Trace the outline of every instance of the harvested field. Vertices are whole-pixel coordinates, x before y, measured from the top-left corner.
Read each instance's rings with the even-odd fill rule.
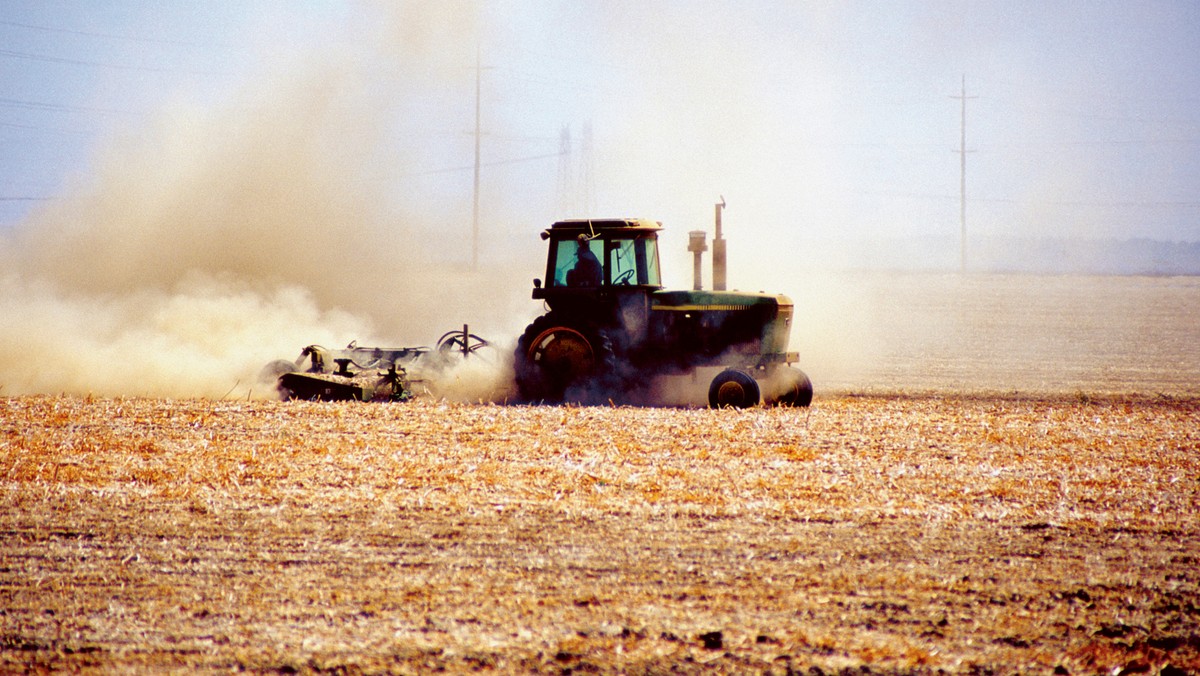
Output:
[[[1057,394],[1078,392],[1118,394],[1143,393],[1200,398],[1200,277],[1108,277],[977,274],[861,274],[819,275],[794,286],[798,321],[793,343],[819,390],[956,393],[984,391]]]
[[[820,397],[812,409],[711,410],[460,405],[425,399],[402,405],[26,397],[0,399],[0,670],[426,672],[432,670],[823,673],[1200,673],[1200,399],[1182,397],[841,396]]]

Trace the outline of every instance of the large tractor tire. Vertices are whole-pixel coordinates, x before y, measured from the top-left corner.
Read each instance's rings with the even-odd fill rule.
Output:
[[[807,407],[812,403],[814,391],[812,383],[808,376],[802,371],[793,367],[782,367],[778,373],[773,376],[775,392],[770,403],[782,406]]]
[[[744,371],[736,369],[726,369],[716,376],[711,383],[708,396],[710,408],[749,408],[758,404],[760,399],[760,389],[756,380],[749,374]]]
[[[566,401],[590,402],[603,400],[606,393],[606,379],[614,372],[615,358],[610,341],[603,332],[585,324],[563,319],[552,313],[539,318],[529,325],[518,342],[515,354],[515,374],[519,393],[524,400],[532,402],[559,403]]]

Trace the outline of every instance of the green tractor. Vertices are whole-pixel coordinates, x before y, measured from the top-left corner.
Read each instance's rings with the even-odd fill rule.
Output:
[[[525,401],[554,403],[568,401],[592,403],[623,399],[659,376],[694,374],[701,368],[721,367],[708,388],[709,406],[748,408],[760,403],[808,407],[814,392],[808,376],[790,365],[798,360],[797,353],[787,351],[794,306],[786,295],[698,290],[664,290],[661,284],[657,233],[663,228],[660,222],[639,219],[567,220],[556,222],[540,236],[549,243],[545,284],[535,278],[532,298],[543,300],[549,311],[529,325],[519,340],[515,353],[515,373],[518,390]]]

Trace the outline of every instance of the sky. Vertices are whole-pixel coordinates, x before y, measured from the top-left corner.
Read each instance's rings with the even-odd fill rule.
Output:
[[[418,4],[314,2],[89,3],[7,2],[0,12],[0,136],[7,150],[0,166],[0,222],[10,227],[93,176],[101,157],[180,113],[216,118],[241,108],[265,115],[270,84],[290,79],[295,87],[316,69],[340,68],[345,78],[330,96],[359,96],[360,121],[393,147],[370,159],[392,200],[427,202],[447,222],[471,219],[476,47],[481,58],[481,219],[500,244],[521,224],[534,228],[561,215],[644,215],[687,229],[710,223],[713,203],[726,196],[729,220],[777,237],[956,235],[959,228],[961,89],[966,84],[968,222],[973,233],[1200,239],[1200,60],[1200,6],[1192,2],[501,2]],[[571,135],[571,161],[559,157],[564,127]]]
[[[275,333],[280,348],[306,336],[376,335],[414,341],[447,316],[478,315],[478,295],[490,295],[482,323],[515,334],[530,314],[529,281],[543,270],[540,230],[565,217],[646,217],[664,222],[663,253],[667,285],[689,283],[688,230],[712,228],[714,204],[724,200],[731,277],[752,288],[786,288],[779,271],[849,261],[865,243],[915,242],[916,255],[939,265],[958,247],[961,161],[965,155],[967,237],[1200,240],[1200,3],[1188,1],[804,2],[629,1],[519,2],[83,2],[14,0],[0,5],[0,275],[5,315],[34,317],[16,341],[109,326],[103,353],[123,341],[188,341],[164,317],[192,314],[190,300],[205,304],[204,319],[227,329],[242,310],[296,327]],[[476,139],[480,149],[479,191],[473,190]]]

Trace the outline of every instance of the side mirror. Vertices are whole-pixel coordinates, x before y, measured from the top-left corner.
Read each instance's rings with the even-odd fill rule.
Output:
[[[540,289],[542,285],[542,282],[540,278],[536,278],[532,281],[535,289]]]

